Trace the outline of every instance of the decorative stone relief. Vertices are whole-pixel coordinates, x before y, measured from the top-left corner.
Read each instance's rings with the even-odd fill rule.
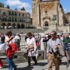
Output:
[[[43,8],[43,10],[47,9],[47,11],[49,11],[53,9],[55,5],[55,3],[53,2],[49,2],[51,3],[41,3],[40,6],[41,11]]]

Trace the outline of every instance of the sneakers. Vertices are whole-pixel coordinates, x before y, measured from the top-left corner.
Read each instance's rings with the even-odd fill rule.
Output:
[[[31,65],[26,66],[29,67],[31,67]]]

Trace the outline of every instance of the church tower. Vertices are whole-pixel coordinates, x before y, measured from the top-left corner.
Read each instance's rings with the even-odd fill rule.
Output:
[[[39,19],[40,21],[40,9],[39,4],[40,6],[40,0],[32,0],[32,17],[33,19],[32,23],[33,21],[33,26],[37,27],[40,23]],[[36,21],[37,21],[37,22],[36,23]]]
[[[60,7],[60,0],[32,0],[32,18],[33,18],[32,24],[33,23],[33,26],[35,26],[35,27],[41,27],[42,28],[46,27],[46,28],[48,27],[52,29],[53,28],[54,31],[56,28],[57,25],[63,25],[63,20],[60,18],[59,17],[63,17],[63,12],[61,12],[62,11],[62,8]],[[62,23],[61,23],[62,20]],[[60,14],[62,14],[60,15]],[[62,16],[61,15],[62,15]]]

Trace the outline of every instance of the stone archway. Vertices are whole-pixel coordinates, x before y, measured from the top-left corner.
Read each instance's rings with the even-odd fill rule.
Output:
[[[48,25],[48,21],[45,21],[44,24],[44,29],[48,29],[49,23]]]
[[[45,21],[44,26],[49,26],[48,23],[48,21]]]
[[[24,24],[22,22],[21,27],[22,29],[25,28]]]
[[[6,23],[2,23],[1,26],[1,28],[5,29],[6,25]]]
[[[13,28],[16,28],[16,24],[14,22],[12,25]]]
[[[12,28],[11,23],[8,23],[7,26],[8,29],[11,29]]]
[[[20,24],[18,22],[17,27],[19,30],[20,28]]]

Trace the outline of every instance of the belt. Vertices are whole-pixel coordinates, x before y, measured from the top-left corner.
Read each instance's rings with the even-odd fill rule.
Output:
[[[51,54],[54,52],[49,52]]]

